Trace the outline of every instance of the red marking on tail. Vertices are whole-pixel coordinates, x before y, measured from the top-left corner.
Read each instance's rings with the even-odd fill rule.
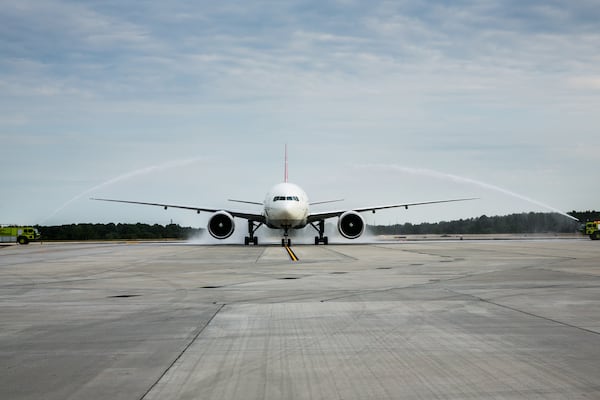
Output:
[[[287,143],[285,146],[285,161],[284,178],[284,182],[288,183],[288,164],[287,147]]]

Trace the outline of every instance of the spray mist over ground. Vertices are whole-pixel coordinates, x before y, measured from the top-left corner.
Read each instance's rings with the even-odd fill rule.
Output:
[[[222,240],[212,237],[208,231],[204,230],[199,234],[188,239],[187,243],[193,245],[239,244],[243,244],[247,232],[245,220],[235,219],[236,224],[234,233],[229,238]],[[335,224],[330,223],[325,226],[325,234],[329,239],[329,244],[352,243],[371,243],[377,241],[375,234],[374,236],[367,225],[364,233],[358,239],[347,239],[340,234]],[[259,245],[280,245],[283,234],[283,230],[277,229],[271,229],[265,226],[261,226],[255,233],[259,240]],[[293,245],[300,244],[314,244],[314,238],[318,234],[310,225],[302,229],[294,229],[290,230],[289,235]]]
[[[196,163],[204,160],[204,158],[198,157],[181,160],[176,160],[131,171],[110,179],[93,187],[86,190],[75,196],[66,202],[49,215],[40,221],[40,225],[49,219],[53,217],[73,203],[83,197],[108,186],[136,177],[152,173],[164,171],[169,169],[181,167]]]
[[[549,205],[526,196],[522,195],[501,187],[469,178],[428,169],[407,167],[395,165],[377,164],[368,165],[360,166],[358,167],[361,168],[378,171],[386,171],[406,173],[410,174],[430,177],[439,179],[448,180],[458,183],[462,183],[474,185],[486,189],[498,192],[512,197],[517,198],[536,205],[564,216],[573,220],[578,221],[578,219]]]

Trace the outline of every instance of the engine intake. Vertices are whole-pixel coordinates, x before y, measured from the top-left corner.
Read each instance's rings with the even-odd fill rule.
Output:
[[[349,239],[355,239],[362,235],[364,231],[365,225],[364,221],[361,215],[354,211],[347,211],[340,216],[338,222],[338,229],[341,235]]]
[[[218,211],[211,217],[208,223],[208,231],[214,238],[219,239],[225,239],[229,237],[233,234],[235,227],[234,220],[232,216],[228,212],[224,211]]]

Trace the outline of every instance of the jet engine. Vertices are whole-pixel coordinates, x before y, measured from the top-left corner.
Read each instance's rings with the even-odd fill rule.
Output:
[[[364,231],[365,225],[364,221],[361,215],[354,211],[347,211],[340,216],[338,222],[338,229],[341,235],[349,239],[355,239],[362,235]]]
[[[228,212],[224,211],[218,211],[209,219],[208,226],[208,230],[211,235],[217,239],[225,239],[229,237],[233,234],[235,227],[234,220],[232,216]]]

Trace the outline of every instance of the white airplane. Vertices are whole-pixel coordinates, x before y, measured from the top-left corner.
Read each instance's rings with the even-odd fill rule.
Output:
[[[266,195],[264,202],[259,202],[229,199],[229,201],[262,206],[264,210],[260,213],[241,212],[230,210],[134,201],[97,198],[91,200],[158,206],[168,209],[175,208],[213,213],[209,220],[207,228],[210,234],[217,239],[225,239],[231,236],[235,229],[234,217],[247,220],[248,226],[248,234],[245,238],[245,245],[258,244],[258,237],[254,234],[263,224],[272,229],[283,229],[282,246],[291,246],[291,240],[289,236],[289,229],[301,229],[310,224],[319,234],[315,238],[315,245],[321,244],[328,245],[328,237],[324,235],[325,225],[325,220],[338,217],[338,230],[343,237],[350,239],[355,239],[361,236],[365,228],[365,222],[360,213],[370,211],[374,213],[378,210],[403,207],[407,209],[411,206],[472,200],[475,198],[467,198],[410,203],[395,204],[313,213],[309,212],[309,206],[314,205],[342,201],[341,199],[316,202],[310,202],[306,193],[298,186],[288,181],[287,146],[286,148],[284,181],[272,187]]]

